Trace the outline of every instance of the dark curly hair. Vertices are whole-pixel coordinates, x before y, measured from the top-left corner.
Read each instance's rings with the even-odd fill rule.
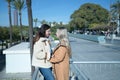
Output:
[[[46,37],[45,33],[46,31],[47,30],[51,28],[49,25],[45,24],[41,25],[41,28],[39,29],[39,33],[40,37]]]
[[[45,35],[46,30],[50,29],[52,27],[48,26],[50,25],[45,24],[41,25],[41,26],[38,31],[36,35],[33,40],[33,44],[37,41],[38,41],[40,37],[46,37],[46,33]]]

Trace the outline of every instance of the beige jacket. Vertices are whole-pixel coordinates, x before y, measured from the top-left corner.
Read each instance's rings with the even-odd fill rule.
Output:
[[[56,80],[69,80],[69,60],[68,49],[64,46],[60,45],[60,46],[56,48],[53,54],[53,56],[50,60],[50,62],[54,63],[53,64],[55,76]]]
[[[47,38],[41,38],[36,42],[35,43],[33,49],[33,53],[32,62],[32,66],[45,68],[49,68],[53,65],[48,61],[50,59],[51,53],[50,45]],[[46,59],[45,60],[45,58],[46,58]]]

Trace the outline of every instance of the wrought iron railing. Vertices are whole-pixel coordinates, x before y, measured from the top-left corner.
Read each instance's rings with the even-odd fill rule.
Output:
[[[70,64],[70,80],[119,80],[120,78],[119,73],[120,75],[120,61],[72,61],[71,59]],[[32,80],[43,80],[43,77],[40,73],[36,67],[36,69],[34,73],[33,78]]]
[[[73,61],[71,67],[73,67],[72,71],[74,72],[76,77],[78,78],[73,80],[119,80],[120,78],[119,73],[120,75],[120,61]]]

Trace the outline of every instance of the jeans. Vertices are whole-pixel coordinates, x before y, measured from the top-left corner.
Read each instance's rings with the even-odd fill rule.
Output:
[[[44,80],[55,80],[52,72],[52,68],[39,68],[39,70],[44,77]]]

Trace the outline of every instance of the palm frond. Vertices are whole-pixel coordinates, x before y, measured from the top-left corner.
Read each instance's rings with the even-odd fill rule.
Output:
[[[14,0],[12,4],[14,9],[17,9],[20,13],[21,11],[21,10],[25,8],[25,0]]]

